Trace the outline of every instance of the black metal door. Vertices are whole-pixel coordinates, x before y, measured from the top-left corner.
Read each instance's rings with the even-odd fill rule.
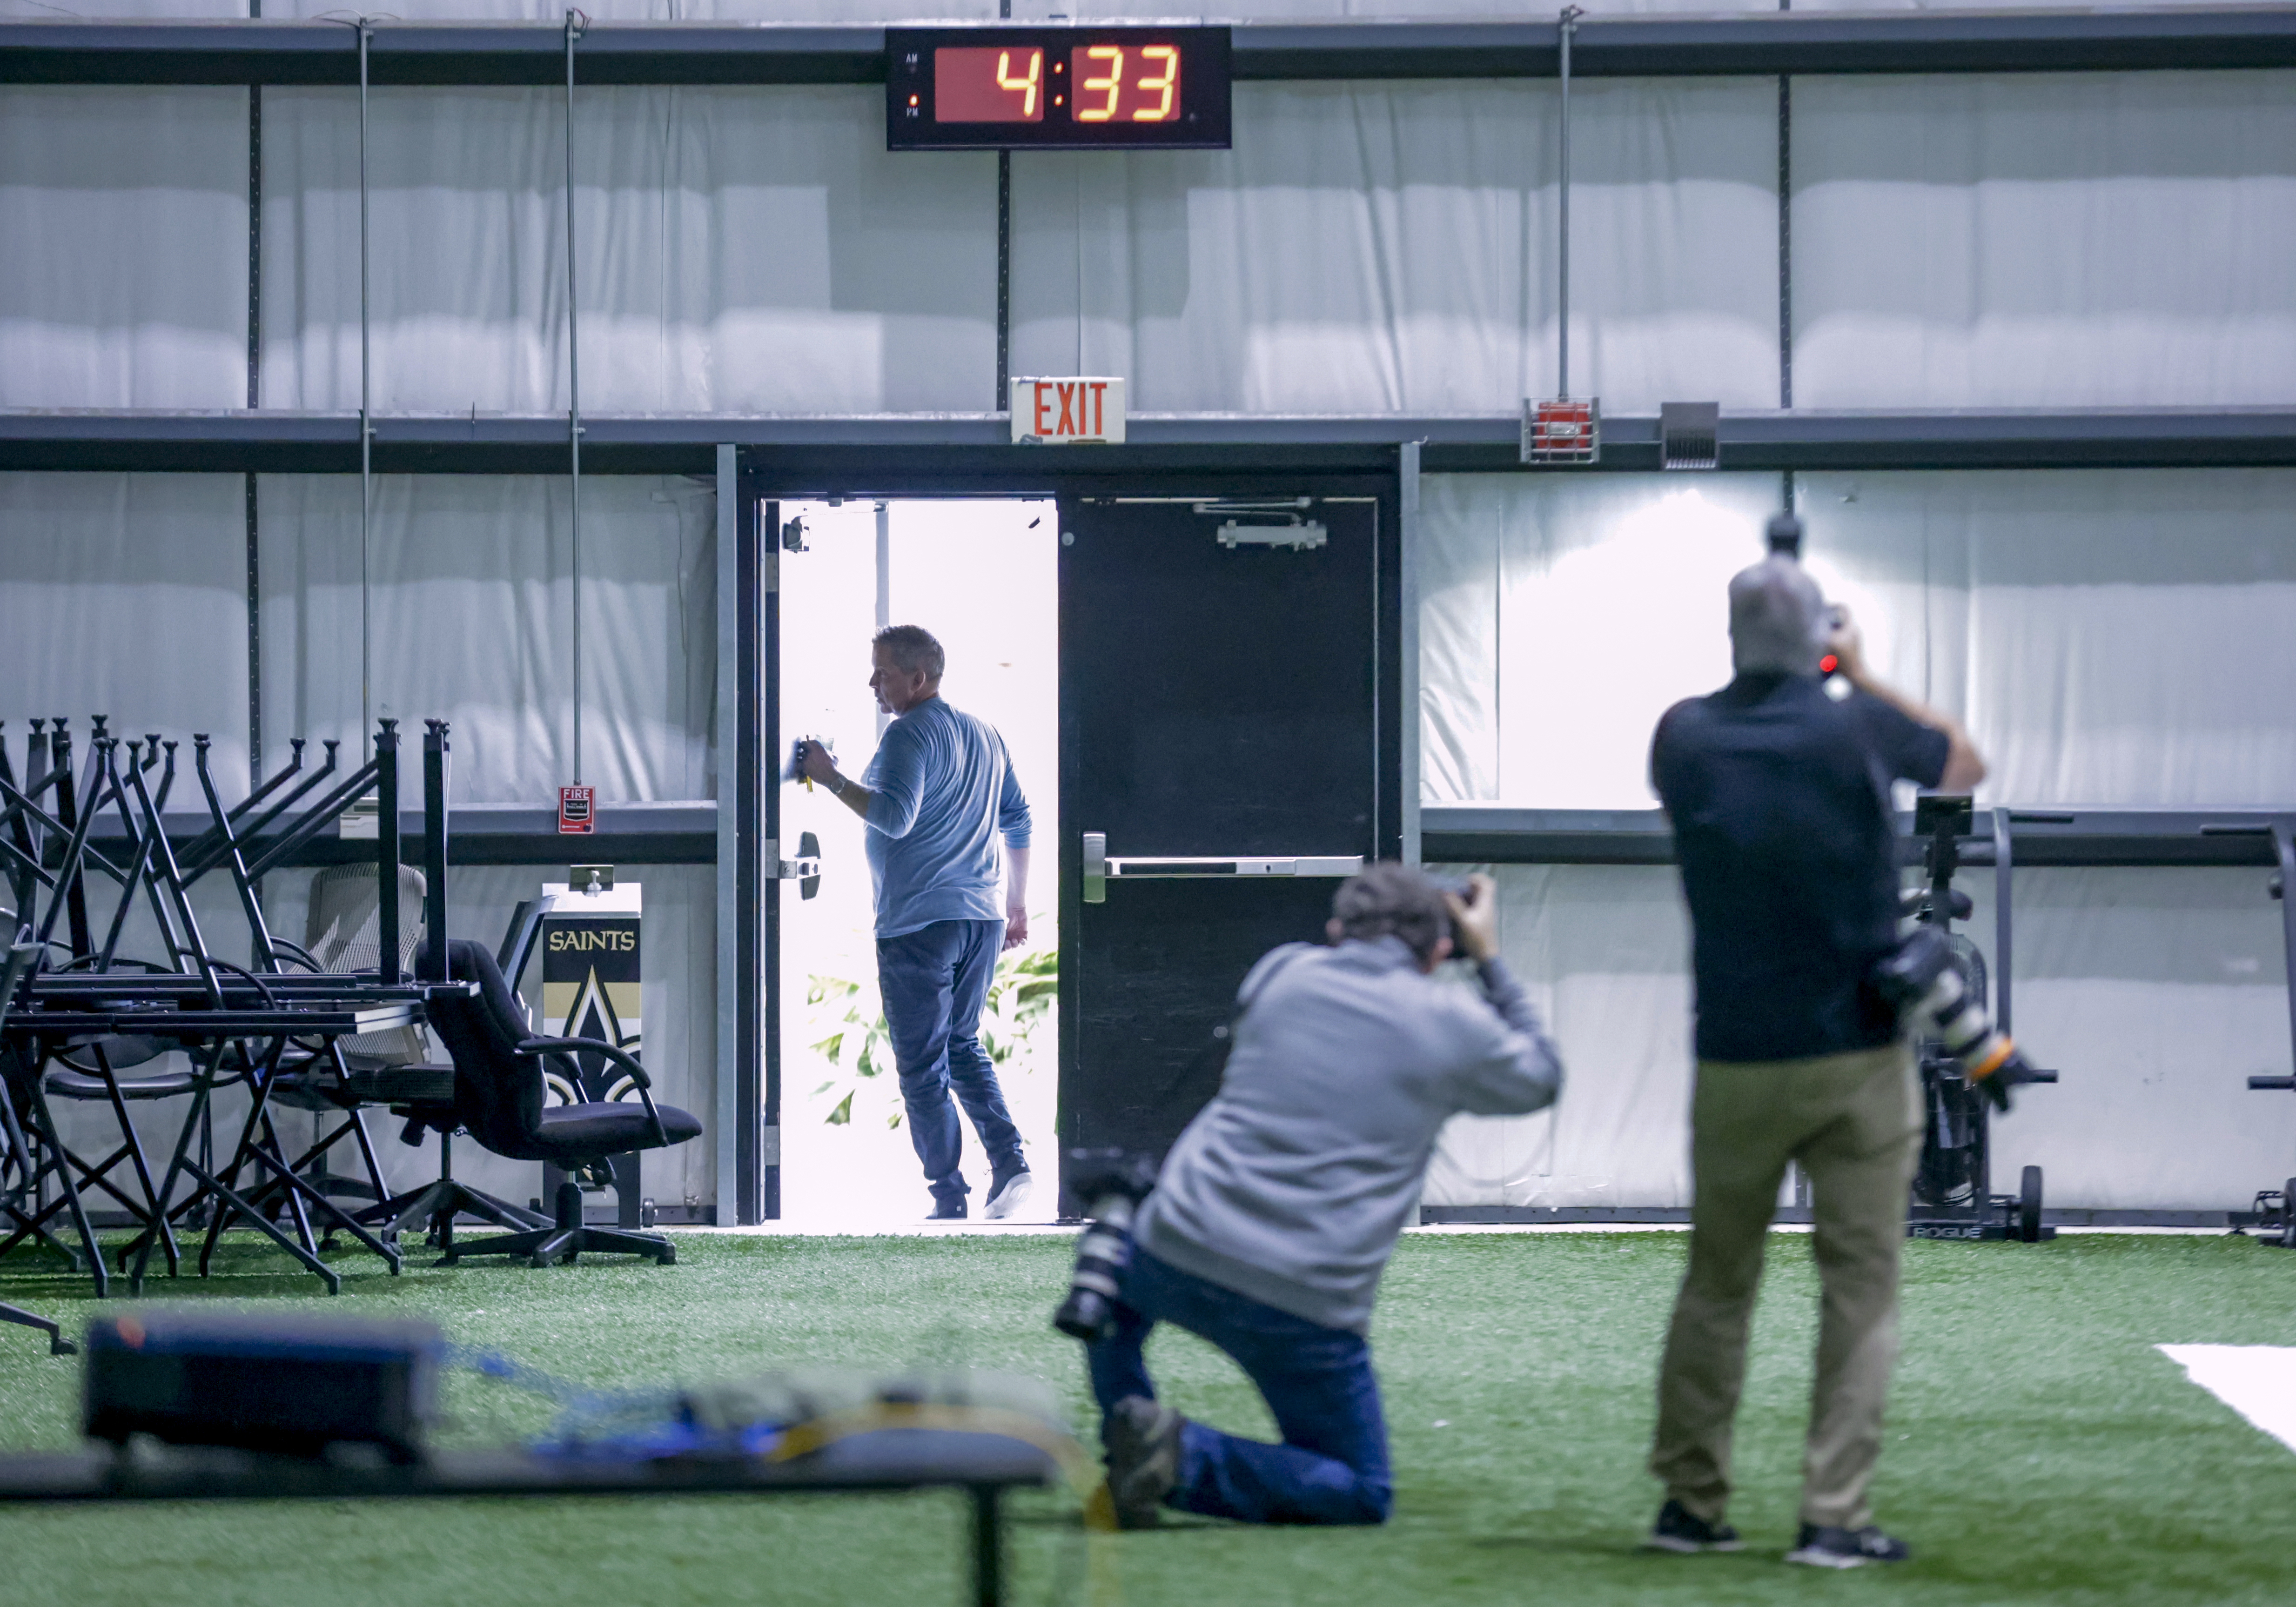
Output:
[[[1339,873],[1350,862],[1394,851],[1391,584],[1382,589],[1382,500],[1366,496],[1287,504],[1063,498],[1061,503],[1062,964],[1061,1130],[1062,1144],[1162,1152],[1217,1088],[1216,1029],[1230,1017],[1236,986],[1253,961],[1277,943],[1319,937]]]

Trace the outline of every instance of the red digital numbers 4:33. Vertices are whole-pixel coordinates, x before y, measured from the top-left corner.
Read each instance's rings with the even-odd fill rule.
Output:
[[[1205,27],[1014,28],[997,26],[887,30],[889,144],[891,149],[1226,149],[1230,143],[1231,73],[1228,29]]]

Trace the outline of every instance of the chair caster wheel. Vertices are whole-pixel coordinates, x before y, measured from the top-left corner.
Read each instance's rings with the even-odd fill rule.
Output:
[[[529,1257],[529,1264],[531,1268],[539,1269],[547,1267],[554,1264],[549,1259],[539,1255]]]
[[[665,1246],[657,1257],[657,1264],[662,1266],[670,1266],[676,1263],[676,1258],[674,1247]]]
[[[454,1267],[459,1264],[459,1256],[450,1253],[443,1256],[434,1264],[439,1267]]]

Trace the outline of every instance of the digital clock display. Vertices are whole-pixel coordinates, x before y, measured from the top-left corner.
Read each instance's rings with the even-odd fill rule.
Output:
[[[888,141],[890,149],[1154,148],[1226,149],[1231,135],[1229,32],[1224,28],[1029,28],[888,29]]]

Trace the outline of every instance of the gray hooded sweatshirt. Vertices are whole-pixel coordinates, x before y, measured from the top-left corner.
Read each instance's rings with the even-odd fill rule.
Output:
[[[1136,1242],[1169,1265],[1316,1324],[1366,1332],[1379,1278],[1414,1206],[1439,1130],[1454,1114],[1529,1114],[1554,1103],[1562,1083],[1562,1064],[1521,987],[1496,959],[1480,966],[1481,991],[1419,972],[1408,946],[1394,936],[1326,947],[1295,943],[1270,952],[1248,973],[1239,995],[1242,1009],[1221,1089],[1176,1143],[1135,1225]]]

